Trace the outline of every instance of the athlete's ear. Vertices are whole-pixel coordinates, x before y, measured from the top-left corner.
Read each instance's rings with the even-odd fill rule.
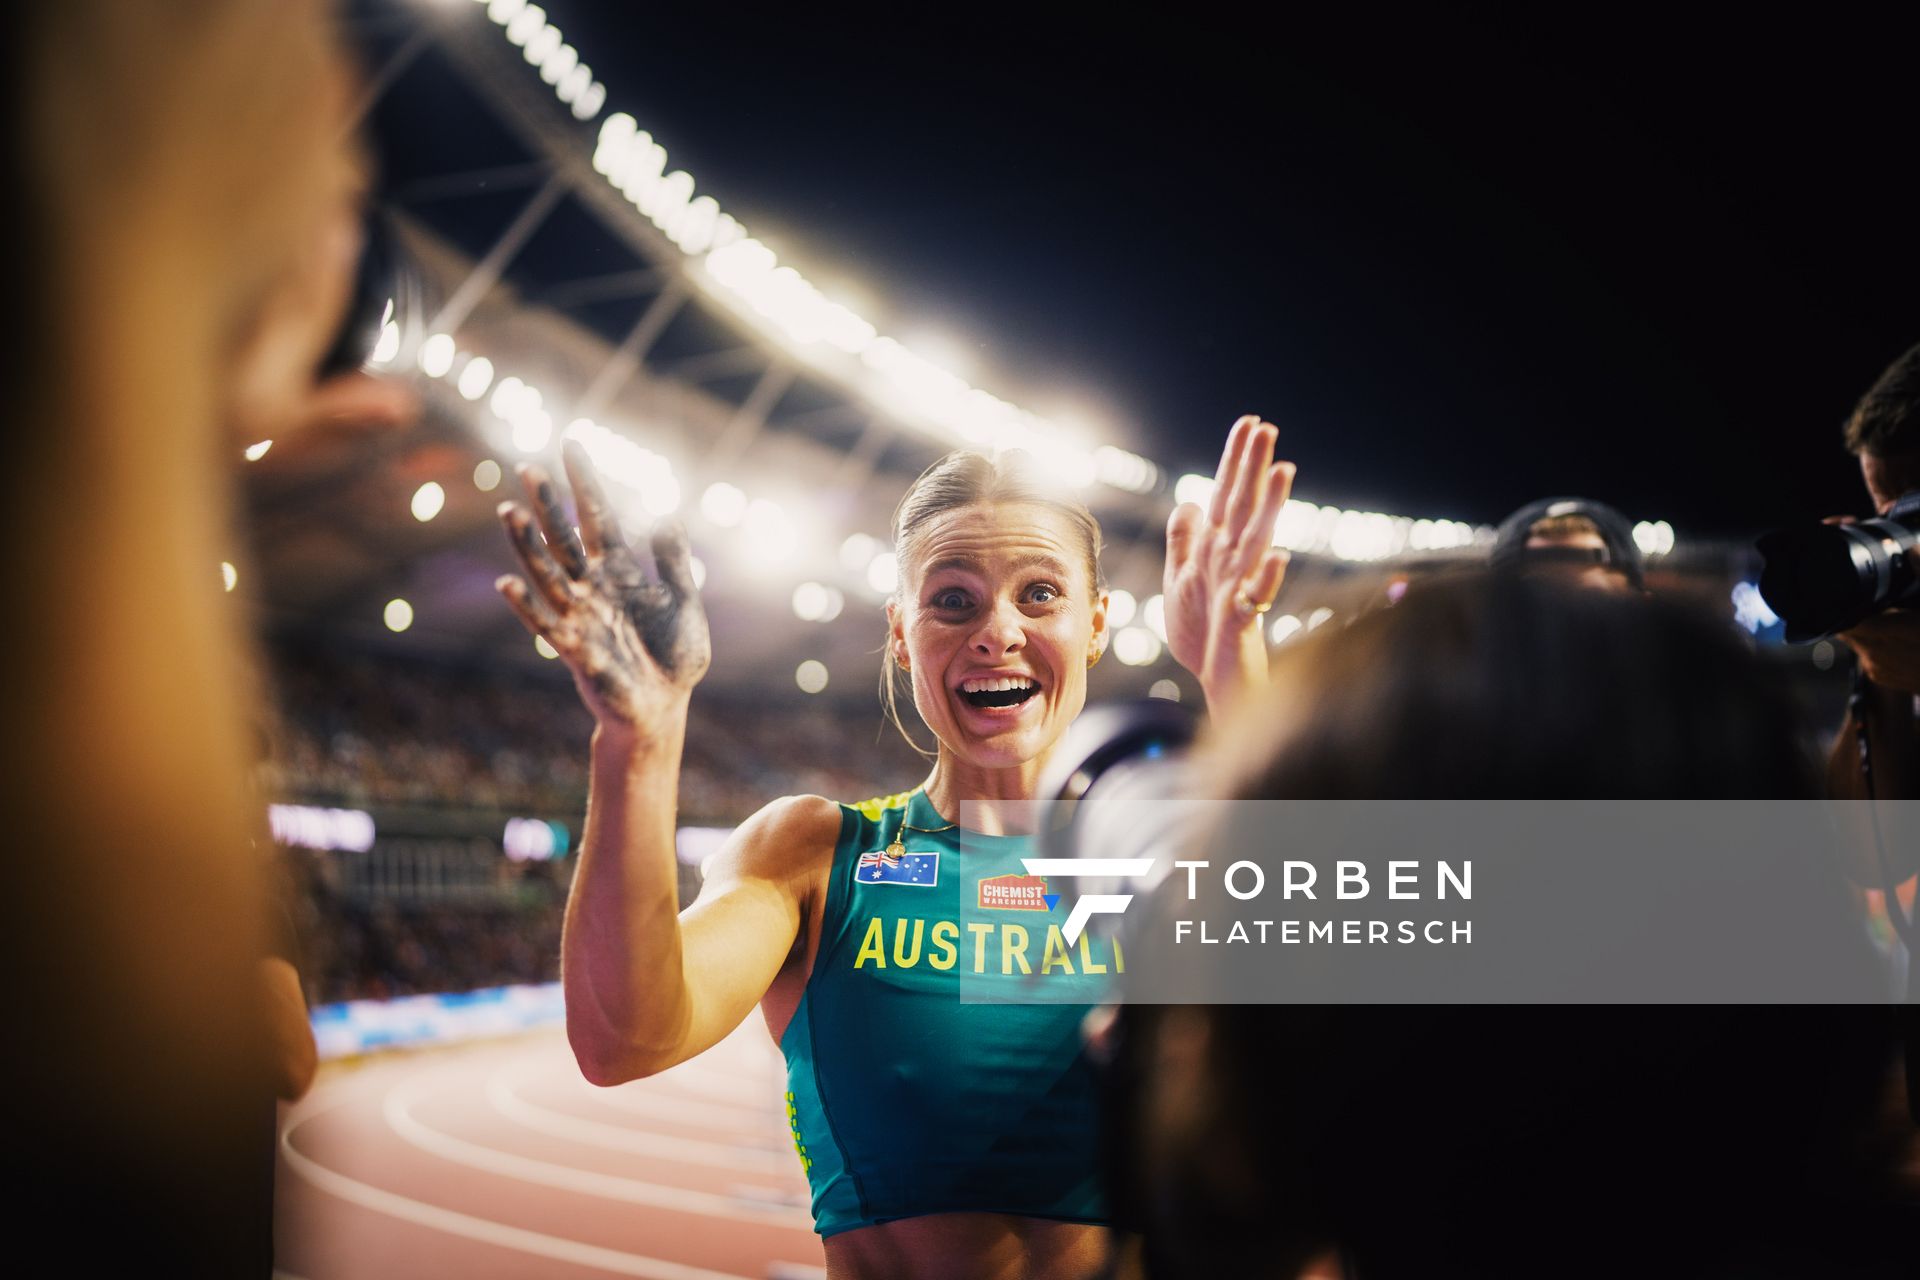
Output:
[[[1090,643],[1090,665],[1102,655],[1108,643],[1108,610],[1110,602],[1110,592],[1101,589],[1096,595],[1092,616],[1092,633]]]
[[[907,647],[904,635],[904,615],[894,599],[889,598],[885,606],[888,623],[888,647],[890,659],[903,670],[910,669]]]

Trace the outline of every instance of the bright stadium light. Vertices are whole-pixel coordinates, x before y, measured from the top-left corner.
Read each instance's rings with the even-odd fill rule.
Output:
[[[537,453],[546,448],[552,437],[552,417],[545,410],[536,409],[518,416],[513,422],[512,439],[515,448],[526,454]]]
[[[1110,590],[1107,614],[1107,624],[1109,628],[1117,628],[1127,626],[1133,619],[1137,609],[1137,603],[1134,596],[1123,589]]]
[[[473,481],[477,489],[483,492],[491,492],[500,484],[502,477],[501,467],[494,459],[486,458],[476,465],[473,474]]]
[[[885,595],[890,595],[897,589],[898,581],[897,559],[893,552],[885,551],[875,555],[867,567],[866,578],[869,585],[873,590]]]
[[[1204,508],[1210,503],[1214,487],[1214,478],[1194,473],[1189,473],[1181,476],[1175,484],[1174,495],[1176,503],[1193,503]]]
[[[1334,612],[1331,608],[1323,606],[1312,610],[1308,616],[1305,623],[1306,629],[1310,631],[1316,629],[1329,620],[1334,616]]]
[[[839,550],[839,561],[843,568],[851,573],[864,573],[880,549],[878,541],[865,533],[854,533],[843,541]]]
[[[229,593],[233,591],[237,584],[237,569],[232,563],[223,561],[220,565],[224,591]]]
[[[379,337],[373,350],[366,363],[370,367],[383,367],[391,363],[398,354],[401,342],[401,334],[398,324],[389,320],[382,327]]]
[[[411,513],[416,520],[423,523],[428,522],[435,518],[443,508],[445,503],[445,490],[436,482],[429,481],[421,485],[413,494],[410,505]]]
[[[1672,551],[1675,543],[1674,531],[1668,522],[1662,520],[1655,522],[1639,522],[1633,527],[1632,536],[1642,553],[1650,557],[1667,554]]]
[[[702,495],[701,510],[706,519],[718,527],[729,528],[737,526],[744,516],[748,505],[746,495],[736,487],[723,481],[711,484]]]
[[[454,339],[448,334],[439,333],[429,336],[422,344],[419,355],[419,363],[422,371],[431,377],[438,378],[445,376],[452,367],[457,351]]]
[[[487,11],[488,18],[497,24],[505,26],[526,6],[526,0],[489,0]]]
[[[557,659],[559,655],[556,649],[542,636],[535,636],[534,641],[534,646],[537,653],[542,657],[548,659]]]
[[[408,601],[403,598],[395,598],[386,603],[383,612],[383,621],[389,630],[396,633],[404,632],[411,626],[414,619],[414,610]]]
[[[249,446],[242,452],[246,461],[251,462],[257,461],[266,455],[274,443],[273,439],[267,439],[255,443]]]
[[[540,64],[541,80],[552,86],[556,86],[578,66],[578,52],[570,45],[558,44],[549,55],[544,58]]]
[[[475,357],[466,364],[458,378],[456,384],[459,394],[469,401],[476,401],[486,394],[493,379],[494,370],[491,361],[485,357]]]
[[[794,590],[791,603],[795,616],[802,621],[819,621],[825,611],[827,602],[826,589],[822,584],[810,581],[799,584]]]
[[[1166,639],[1165,618],[1164,610],[1165,604],[1163,595],[1155,594],[1147,599],[1141,609],[1142,624],[1163,643]]]
[[[1158,659],[1162,651],[1162,642],[1153,632],[1143,627],[1125,627],[1115,634],[1113,641],[1113,651],[1122,663],[1132,666],[1143,666],[1151,664]]]
[[[1149,691],[1150,697],[1177,702],[1181,700],[1181,694],[1179,685],[1171,679],[1162,679],[1154,682]]]
[[[792,523],[784,509],[777,503],[767,499],[754,499],[748,504],[742,523],[744,533],[749,541],[756,560],[762,563],[779,563],[790,559],[795,550],[795,536]]]
[[[1304,630],[1304,625],[1297,616],[1286,614],[1275,619],[1270,630],[1271,641],[1276,645],[1284,644]]]
[[[820,661],[810,659],[800,664],[796,671],[795,677],[797,685],[807,694],[817,694],[826,688],[828,681],[828,670]]]
[[[692,578],[697,589],[704,589],[707,579],[707,569],[704,561],[696,556],[690,558],[689,564]]]
[[[826,594],[825,609],[818,620],[822,622],[830,622],[837,618],[844,608],[845,598],[842,592],[830,586],[825,588]]]

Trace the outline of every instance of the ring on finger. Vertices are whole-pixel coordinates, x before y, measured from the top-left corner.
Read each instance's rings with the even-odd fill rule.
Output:
[[[1272,602],[1254,602],[1243,589],[1235,592],[1234,603],[1237,610],[1243,617],[1252,618],[1269,611],[1272,606]]]

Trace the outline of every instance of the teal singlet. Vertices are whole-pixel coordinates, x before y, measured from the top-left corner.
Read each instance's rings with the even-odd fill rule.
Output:
[[[1032,850],[1028,838],[966,834],[963,855],[959,830],[949,827],[919,789],[842,808],[819,943],[808,984],[780,1043],[788,1066],[787,1104],[794,1140],[809,1180],[816,1231],[824,1237],[853,1228],[935,1213],[986,1212],[1090,1223],[1105,1221],[1095,1168],[1096,1120],[1091,1069],[1081,1053],[1081,1022],[1124,960],[1111,942],[1087,937],[1070,949],[1061,935],[1069,904],[1019,863]],[[962,1003],[962,980],[970,994],[1028,992],[1045,983],[1049,1003]]]

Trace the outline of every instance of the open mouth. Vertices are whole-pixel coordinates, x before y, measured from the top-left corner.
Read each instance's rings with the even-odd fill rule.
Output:
[[[1020,705],[1039,693],[1040,685],[1028,677],[1002,677],[962,681],[960,697],[971,706],[982,709],[1007,708]]]

